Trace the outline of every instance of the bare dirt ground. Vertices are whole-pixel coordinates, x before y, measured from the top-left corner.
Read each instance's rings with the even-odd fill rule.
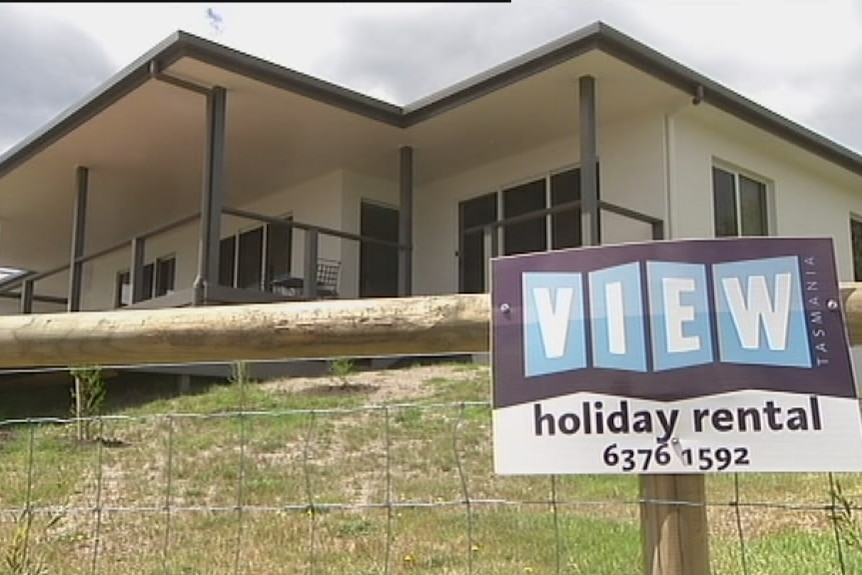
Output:
[[[425,384],[434,379],[461,380],[472,379],[478,375],[487,373],[487,367],[481,366],[466,367],[462,365],[441,364],[421,366],[401,369],[358,371],[346,376],[351,388],[370,392],[367,402],[375,404],[411,402],[431,395],[434,391]],[[269,381],[261,385],[262,389],[296,392],[313,390],[317,393],[328,390],[335,393],[343,390],[340,380],[330,374],[316,377],[294,377]]]

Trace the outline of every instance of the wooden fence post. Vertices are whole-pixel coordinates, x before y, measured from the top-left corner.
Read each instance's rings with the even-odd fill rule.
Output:
[[[74,377],[75,408],[75,410],[77,433],[77,440],[81,443],[84,439],[82,413],[82,403],[81,392],[82,392],[81,377],[77,373]]]
[[[705,476],[701,474],[676,474],[672,475],[640,475],[641,518],[642,548],[645,575],[709,575],[708,527],[705,503]],[[657,502],[680,502],[679,504]]]

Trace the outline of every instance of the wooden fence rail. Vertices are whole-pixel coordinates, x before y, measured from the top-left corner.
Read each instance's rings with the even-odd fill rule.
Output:
[[[312,359],[406,355],[426,355],[487,352],[490,340],[490,302],[488,294],[381,299],[340,300],[194,308],[0,316],[0,368],[59,367],[82,365],[135,365],[155,363],[222,362],[244,360]],[[645,569],[647,575],[707,575],[709,570],[704,481],[704,475],[654,475],[641,477],[641,497],[646,500],[685,501],[696,505],[644,504],[641,508]],[[862,283],[841,285],[842,302],[851,344],[862,344]]]
[[[130,310],[0,316],[0,368],[87,365],[135,365],[151,363],[177,363],[377,356],[416,355],[486,352],[489,346],[489,300],[487,294],[383,299],[341,300],[146,310]]]

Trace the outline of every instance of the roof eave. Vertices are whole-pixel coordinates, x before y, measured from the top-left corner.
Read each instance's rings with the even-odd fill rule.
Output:
[[[183,55],[257,81],[378,121],[397,127],[401,125],[403,111],[401,107],[382,101],[317,78],[298,72],[248,54],[181,31],[180,36],[183,41]]]
[[[429,119],[555,66],[587,52],[597,47],[602,24],[596,23],[580,29],[531,51],[420,100],[404,107],[403,126],[408,127]]]
[[[280,66],[184,32],[176,32],[100,86],[83,99],[60,114],[39,130],[0,157],[0,178],[39,152],[78,127],[150,79],[150,62],[157,61],[159,69],[165,69],[180,58],[187,56],[282,89],[287,90],[396,127],[410,127],[592,50],[597,49],[693,96],[697,94],[705,102],[858,175],[862,175],[862,156],[741,96],[603,23],[595,23],[449,88],[402,108]]]
[[[181,33],[174,33],[131,64],[121,70],[77,102],[63,111],[41,128],[0,156],[0,177],[4,176],[33,156],[97,115],[120,99],[145,83],[150,77],[150,62],[157,60],[163,65],[167,65],[179,56],[183,39]]]

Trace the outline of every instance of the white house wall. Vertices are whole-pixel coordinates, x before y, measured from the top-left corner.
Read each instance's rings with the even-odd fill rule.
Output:
[[[571,137],[520,154],[502,158],[474,169],[450,176],[419,187],[415,194],[414,231],[415,246],[414,291],[417,295],[432,295],[458,292],[458,208],[459,202],[579,165],[579,134],[573,133]],[[661,218],[665,216],[665,197],[662,120],[659,112],[645,113],[598,124],[598,149],[600,161],[600,194],[603,200]],[[603,243],[650,240],[652,231],[648,225],[605,213],[602,219]],[[416,153],[421,170],[421,147]]]
[[[600,126],[599,139],[600,173],[600,195],[602,200],[657,218],[665,220],[667,216],[662,117],[658,110],[618,119]],[[639,241],[648,241],[652,239],[652,229],[650,225],[604,211],[602,218],[602,241],[606,244]]]
[[[131,251],[130,246],[84,264],[82,272],[82,291],[81,310],[100,310],[113,308],[116,296],[117,273],[130,269],[131,261]],[[175,283],[176,288],[192,286],[197,270],[196,266],[199,234],[197,222],[193,222],[148,239],[145,243],[145,262],[149,263],[159,258],[176,256]]]
[[[746,172],[767,183],[767,193],[770,199],[770,230],[774,235],[797,236],[824,236],[833,237],[839,274],[841,281],[853,281],[853,272],[849,221],[851,214],[862,214],[862,190],[847,187],[838,176],[831,178],[815,173],[806,165],[786,160],[788,145],[777,140],[768,146],[757,146],[758,141],[740,136],[735,138],[731,132],[713,130],[700,123],[694,115],[686,114],[673,119],[674,144],[671,209],[671,231],[674,238],[714,237],[714,228],[711,169],[715,162]]]

